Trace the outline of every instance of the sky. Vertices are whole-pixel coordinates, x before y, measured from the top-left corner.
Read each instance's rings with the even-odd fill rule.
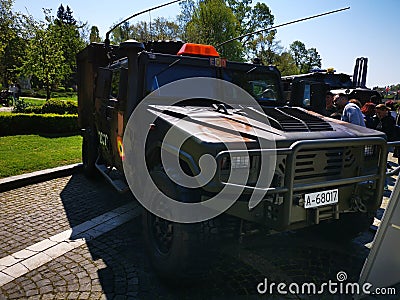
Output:
[[[275,25],[350,6],[349,10],[286,26],[278,29],[277,37],[282,47],[288,48],[291,43],[298,40],[304,43],[307,48],[316,48],[322,59],[322,68],[333,68],[339,73],[353,74],[356,57],[367,57],[368,61],[367,87],[384,86],[400,83],[400,25],[398,19],[400,12],[400,0],[257,0],[253,0],[253,4],[257,2],[262,2],[267,4],[275,18]],[[103,38],[111,25],[137,12],[168,2],[170,0],[149,0],[145,1],[131,0],[116,0],[112,1],[96,0],[14,0],[13,10],[31,14],[37,19],[43,19],[42,8],[51,8],[54,16],[60,4],[71,7],[74,16],[78,21],[87,22],[89,26],[98,26],[100,34]],[[171,5],[145,14],[130,21],[132,23],[160,16],[172,19],[180,12],[179,3]]]

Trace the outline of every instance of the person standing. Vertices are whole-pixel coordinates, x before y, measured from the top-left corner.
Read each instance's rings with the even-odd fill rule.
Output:
[[[374,129],[381,131],[385,133],[388,141],[394,141],[397,139],[396,122],[395,120],[390,113],[390,109],[384,104],[378,104],[376,107],[376,114],[374,117]]]
[[[14,106],[17,100],[17,97],[18,89],[16,85],[17,84],[12,84],[14,85],[10,85],[9,90],[9,91],[12,95],[13,99],[13,106]]]
[[[374,118],[376,110],[376,106],[375,104],[371,102],[367,102],[362,106],[361,111],[363,113],[364,117],[365,124],[367,128],[375,129],[374,126],[375,126],[374,122]]]
[[[366,127],[364,120],[364,117],[361,111],[359,106],[356,104],[348,101],[348,96],[345,94],[341,93],[334,97],[336,98],[335,99],[336,105],[337,105],[339,109],[343,107],[343,111],[341,116],[341,120],[350,123],[361,126]]]
[[[333,102],[334,96],[334,95],[331,91],[327,91],[326,96],[326,116],[331,116],[335,111],[336,113],[336,109]]]
[[[387,138],[387,141],[395,141],[397,138],[396,122],[395,120],[390,113],[390,108],[388,107],[384,104],[378,104],[376,107],[376,114],[374,117],[374,129],[385,133]],[[389,179],[385,178],[385,190],[388,190],[388,180]],[[388,147],[388,152],[394,152],[394,151],[393,147]]]

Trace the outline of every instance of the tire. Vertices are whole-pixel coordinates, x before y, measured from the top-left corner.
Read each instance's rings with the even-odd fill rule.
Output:
[[[330,240],[347,242],[358,236],[359,234],[368,230],[373,223],[375,214],[371,213],[351,212],[353,213],[349,213],[341,214],[339,220],[333,220],[328,223],[323,223],[315,226],[317,233],[323,237]]]
[[[151,264],[159,276],[171,283],[193,282],[193,278],[198,280],[206,276],[216,257],[219,246],[217,235],[218,231],[214,219],[198,223],[189,224],[185,224],[168,221],[157,216],[145,209],[143,213],[143,232],[144,238]],[[180,193],[178,188],[168,177],[163,171],[152,171],[151,175],[158,188],[170,197],[174,198]],[[157,203],[154,198],[152,203]]]
[[[97,174],[97,170],[95,164],[98,157],[98,145],[97,138],[93,129],[87,128],[89,129],[84,130],[83,136],[82,147],[82,160],[84,173],[87,177],[92,178]]]

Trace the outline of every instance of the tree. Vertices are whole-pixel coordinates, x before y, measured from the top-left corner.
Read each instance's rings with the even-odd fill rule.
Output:
[[[120,43],[129,39],[132,39],[144,42],[144,41],[159,40],[173,40],[178,38],[180,33],[179,26],[176,22],[168,20],[162,17],[158,17],[150,23],[143,21],[135,23],[137,24],[130,25],[129,22],[125,22],[120,26],[119,26],[112,32],[110,40],[115,44]]]
[[[150,30],[151,34],[153,40],[172,40],[178,38],[179,34],[179,26],[176,22],[168,20],[162,17],[157,17],[151,24]]]
[[[188,40],[187,39],[186,30],[187,32],[187,24],[189,23],[193,16],[196,5],[194,1],[195,0],[187,0],[179,2],[181,9],[180,13],[177,17],[177,22],[179,30],[179,37],[184,41]]]
[[[251,53],[253,57],[257,57],[261,59],[261,61],[267,64],[276,64],[277,60],[279,56],[282,51],[282,46],[280,46],[280,42],[276,40],[275,36],[276,34],[276,29],[267,33],[259,33],[256,38],[254,38],[249,44],[249,49],[251,49]]]
[[[18,15],[12,12],[13,0],[0,0],[0,77],[0,81],[6,88],[10,82],[15,80],[17,76],[16,68],[21,66],[21,58],[24,56],[25,44],[22,38],[18,33],[19,30]]]
[[[276,59],[275,64],[280,71],[282,76],[294,75],[299,74],[299,70],[296,65],[293,57],[289,52],[285,51],[284,50],[281,54],[276,57]]]
[[[309,72],[314,68],[320,68],[321,66],[321,60],[320,56],[317,51],[316,48],[311,48],[307,50],[307,54],[306,58],[305,63],[302,70],[304,73],[308,73]]]
[[[77,23],[72,14],[72,11],[68,5],[66,10],[64,19],[66,24],[71,25],[76,25],[76,23]]]
[[[62,23],[64,21],[65,17],[65,10],[63,5],[61,4],[58,9],[57,11],[57,15],[56,15],[57,17],[56,22],[58,22]]]
[[[58,9],[57,12],[57,17],[56,22],[58,26],[60,23],[65,24],[72,25],[76,25],[76,21],[73,16],[73,13],[69,6],[65,9],[63,5],[61,4]]]
[[[279,42],[275,40],[275,32],[264,31],[257,34],[252,34],[249,33],[268,28],[274,24],[274,18],[268,6],[264,3],[256,3],[252,8],[252,0],[246,0],[242,1],[234,0],[227,0],[227,4],[232,10],[238,21],[238,32],[241,37],[241,35],[250,34],[249,35],[240,39],[243,48],[246,49],[245,54],[250,59],[254,54],[268,48],[268,61],[271,61],[271,55],[275,47],[278,51],[279,45],[278,47]]]
[[[72,77],[68,76],[63,81],[63,85],[71,85],[75,84],[75,77],[77,68],[76,63],[76,54],[86,46],[84,39],[80,35],[79,29],[84,27],[83,23],[78,25],[72,14],[72,10],[67,6],[66,10],[61,4],[57,12],[57,17],[55,20],[50,14],[50,12],[46,14],[46,21],[48,22],[49,30],[53,31],[57,35],[58,41],[62,48],[66,71],[73,76]]]
[[[90,30],[90,35],[89,37],[90,43],[95,42],[101,42],[101,37],[100,39],[99,31],[98,27],[94,26],[92,26]]]
[[[291,55],[293,56],[296,66],[301,72],[302,68],[302,67],[306,59],[307,54],[307,50],[304,44],[300,41],[294,41],[289,47]]]
[[[2,53],[7,45],[7,43],[9,39],[14,33],[12,29],[13,29],[13,16],[12,11],[11,9],[13,4],[13,0],[0,0],[0,56]]]
[[[194,9],[193,15],[186,27],[187,42],[191,42],[214,45],[215,46],[227,40],[238,36],[238,21],[230,8],[225,3],[223,0],[209,0],[200,2],[198,6]],[[243,49],[238,41],[231,42],[218,49],[221,55],[232,60],[242,60]]]
[[[28,76],[35,76],[46,90],[46,100],[50,99],[52,86],[57,85],[69,75],[70,71],[66,62],[63,51],[63,44],[59,38],[59,35],[54,24],[47,24],[44,22],[35,21],[31,16],[27,16],[26,20],[31,32],[33,33],[33,37],[29,41],[27,47],[25,60],[21,69],[23,75]],[[46,19],[49,20],[49,11],[45,10]]]
[[[304,44],[300,41],[294,41],[290,46],[290,52],[294,59],[296,65],[300,73],[306,73],[310,72],[312,68],[321,67],[321,59],[316,48],[307,49]]]

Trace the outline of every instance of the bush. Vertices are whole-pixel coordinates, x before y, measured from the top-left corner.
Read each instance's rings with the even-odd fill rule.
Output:
[[[41,114],[42,112],[42,105],[29,105],[31,106],[27,106],[24,110],[23,113],[24,113],[31,114],[29,113]]]
[[[43,104],[42,108],[42,112],[45,113],[49,113],[64,114],[66,113],[67,109],[65,102],[60,100],[54,99],[50,99]]]
[[[42,105],[34,105],[26,103],[23,99],[17,100],[17,102],[13,110],[14,113],[22,113],[49,114],[61,114],[59,115],[68,114],[78,114],[78,106],[76,102],[70,100],[64,101],[57,99],[52,99],[47,101]]]
[[[16,114],[6,113],[4,114],[0,114],[0,136],[14,135],[19,134],[29,134],[52,133],[78,133],[79,129],[77,119],[78,119],[77,115],[67,115],[45,114]]]
[[[66,108],[66,113],[69,114],[78,114],[78,106],[76,102],[69,100],[65,102]]]
[[[14,113],[21,113],[25,112],[25,110],[28,106],[28,105],[23,99],[19,98],[15,103],[13,110]]]

